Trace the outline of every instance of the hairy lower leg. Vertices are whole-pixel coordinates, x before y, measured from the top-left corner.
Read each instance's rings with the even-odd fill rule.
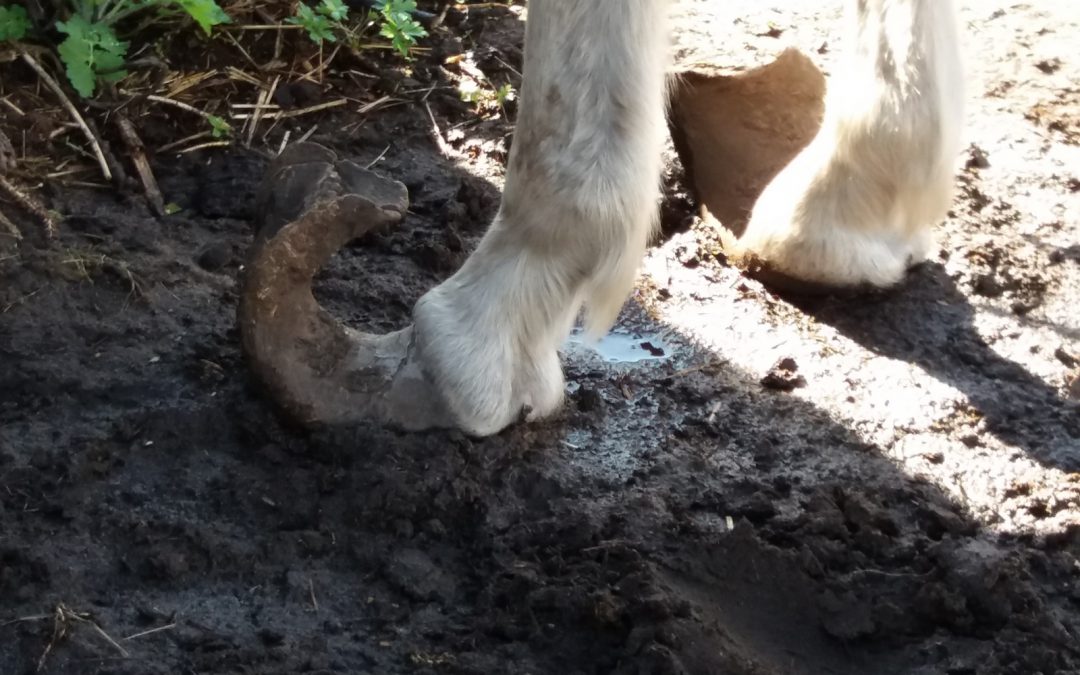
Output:
[[[518,119],[500,212],[475,251],[458,273],[420,300],[414,313],[425,367],[465,429],[488,434],[516,419],[525,406],[537,417],[551,412],[561,402],[563,383],[555,352],[584,303],[590,329],[599,333],[610,325],[629,291],[655,220],[661,153],[664,136],[664,81],[666,66],[666,0],[592,0],[586,3],[533,0],[529,7],[524,75]]]
[[[849,48],[830,82],[825,119],[819,136],[780,173],[760,197],[744,236],[745,246],[781,271],[806,280],[824,283],[889,285],[899,280],[909,262],[917,262],[925,255],[931,226],[944,216],[950,202],[953,164],[958,149],[962,109],[962,84],[951,0],[851,0],[849,15]]]

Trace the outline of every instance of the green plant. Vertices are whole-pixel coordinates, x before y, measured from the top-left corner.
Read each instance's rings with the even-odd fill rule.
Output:
[[[513,100],[516,96],[512,86],[510,83],[505,83],[495,91],[495,97],[497,104],[500,108],[503,108],[507,100]]]
[[[214,0],[67,0],[66,4],[71,11],[69,18],[56,24],[56,29],[67,37],[56,48],[64,65],[68,79],[77,92],[84,97],[94,96],[98,80],[112,82],[121,79],[127,74],[124,68],[129,43],[118,38],[115,25],[135,14],[149,10],[156,10],[160,16],[166,17],[178,10],[196,22],[206,34],[210,34],[213,26],[229,22],[230,18]],[[24,39],[31,27],[26,11],[19,5],[0,7],[0,42]]]
[[[363,21],[359,31],[347,29],[344,23],[348,16],[348,7],[340,0],[323,0],[316,6],[299,3],[295,15],[286,19],[287,23],[302,27],[313,42],[321,46],[324,41],[336,42],[339,34],[343,34],[354,48],[359,48],[358,36],[370,23],[370,19]],[[390,39],[392,46],[406,58],[418,38],[426,36],[428,32],[412,17],[416,7],[416,0],[375,0],[373,4],[380,29],[380,35]]]
[[[340,0],[323,0],[315,10],[303,3],[298,4],[296,15],[287,19],[287,23],[303,27],[312,41],[321,46],[324,41],[336,41],[334,30],[343,28],[342,24],[348,15],[348,7]]]
[[[68,79],[81,96],[88,97],[93,96],[98,77],[111,82],[121,79],[128,73],[123,69],[128,43],[119,40],[111,27],[105,23],[87,21],[83,16],[77,14],[72,16],[67,22],[57,22],[57,29],[68,36],[58,47],[58,52],[65,66]]]
[[[30,23],[26,10],[22,7],[18,5],[0,6],[0,43],[8,41],[22,40],[30,29]]]
[[[216,0],[175,0],[175,3],[181,7],[201,28],[208,37],[211,33],[212,28],[217,25],[228,23],[232,20],[216,2]],[[168,5],[167,0],[165,2],[157,1],[157,5]]]
[[[211,127],[211,133],[214,138],[228,138],[232,132],[232,128],[224,118],[214,115],[210,115],[206,118]]]
[[[463,101],[474,104],[479,112],[485,108],[490,109],[498,108],[502,111],[506,102],[515,98],[516,94],[510,83],[506,83],[495,89],[485,77],[482,83],[470,78],[459,83],[458,88],[460,97]]]
[[[416,0],[376,0],[375,7],[381,16],[382,24],[380,31],[380,35],[391,40],[393,47],[399,51],[403,57],[408,58],[410,49],[415,45],[417,39],[428,35],[427,31],[413,18],[413,13],[416,9]]]

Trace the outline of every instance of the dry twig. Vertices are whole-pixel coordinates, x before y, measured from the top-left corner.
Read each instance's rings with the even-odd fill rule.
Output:
[[[179,151],[177,154],[186,154],[200,150],[221,147],[227,147],[231,145],[231,141],[214,141],[196,145]]]
[[[60,99],[62,104],[83,132],[91,146],[102,173],[106,180],[112,181],[113,175],[109,167],[99,141],[86,122],[64,92],[62,88],[56,81],[29,53],[24,51],[21,55],[22,59],[35,71],[48,88],[54,92]]]
[[[280,75],[274,77],[274,79],[269,89],[260,89],[260,93],[253,113],[248,126],[245,141],[245,147],[250,148],[257,127],[262,117],[263,112],[273,98],[280,81]]]
[[[143,637],[160,632],[173,629],[178,625],[174,620],[171,623],[142,631],[136,633],[122,638],[123,641],[127,641]]]
[[[210,120],[213,116],[210,114],[184,102],[156,95],[147,95],[147,100],[158,103],[175,107],[182,110],[201,116],[205,119]]]
[[[442,153],[449,159],[457,159],[457,154],[453,147],[446,141],[439,127],[429,104],[425,101],[424,105],[428,116],[432,125],[432,135]]]
[[[346,105],[349,100],[342,98],[336,100],[330,101],[307,107],[293,110],[272,112],[264,113],[260,114],[261,109],[257,106],[254,113],[246,113],[236,114],[231,117],[237,120],[246,120],[258,115],[260,119],[284,119],[297,117],[321,111]]]
[[[4,176],[0,176],[0,192],[6,194],[22,208],[40,221],[44,227],[46,236],[51,239],[56,237],[56,224],[52,213],[34,197],[21,190]]]
[[[49,656],[53,650],[67,635],[72,627],[76,625],[86,625],[101,637],[123,657],[128,658],[130,653],[99,626],[89,613],[74,611],[61,602],[56,607],[51,614],[46,614],[23,617],[10,621],[3,625],[16,622],[41,621],[52,618],[53,628],[50,638],[37,662],[36,672],[42,671]]]
[[[160,216],[165,215],[164,199],[149,163],[146,153],[144,144],[138,136],[132,123],[125,115],[117,113],[115,120],[121,136],[128,149],[129,155],[136,168],[146,196],[155,215]]]

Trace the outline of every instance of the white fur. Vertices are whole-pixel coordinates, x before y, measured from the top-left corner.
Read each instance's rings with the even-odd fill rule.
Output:
[[[525,67],[517,126],[500,210],[475,252],[455,275],[420,299],[414,311],[418,353],[423,368],[463,430],[480,436],[497,432],[526,412],[530,420],[547,415],[562,405],[564,382],[557,352],[583,304],[589,331],[598,335],[612,323],[629,292],[655,221],[664,129],[667,0],[531,0],[527,24]],[[959,134],[961,84],[951,0],[852,0],[852,47],[842,70],[834,76],[824,125],[817,139],[763,192],[744,238],[748,248],[788,274],[815,281],[885,285],[897,282],[910,262],[923,258],[929,243],[929,227],[948,207]]]
[[[813,142],[775,178],[759,198],[740,245],[789,275],[811,281],[843,285],[868,284],[884,287],[898,282],[911,264],[924,260],[931,243],[931,227],[944,216],[951,202],[954,161],[959,150],[963,87],[952,0],[853,0],[849,18],[849,45],[841,67],[831,78],[823,128]]]
[[[421,361],[463,429],[481,436],[499,431],[526,410],[530,419],[548,415],[562,404],[564,383],[557,352],[583,303],[589,330],[599,335],[610,326],[629,292],[655,222],[664,138],[664,83],[667,61],[666,0],[531,0],[527,21],[525,65],[518,118],[500,211],[475,252],[454,276],[421,298],[414,311]]]

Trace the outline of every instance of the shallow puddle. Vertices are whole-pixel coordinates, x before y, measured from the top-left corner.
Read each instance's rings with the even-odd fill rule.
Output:
[[[583,347],[597,355],[605,361],[611,363],[632,363],[669,359],[674,349],[657,333],[612,331],[598,341],[589,340],[580,329],[575,329],[568,339],[568,344]]]

